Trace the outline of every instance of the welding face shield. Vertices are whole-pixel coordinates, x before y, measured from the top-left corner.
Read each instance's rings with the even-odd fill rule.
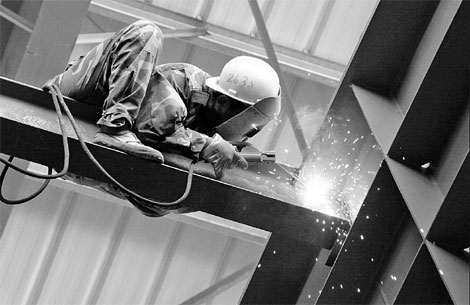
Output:
[[[227,96],[232,100],[244,105],[245,109],[217,126],[213,131],[219,133],[225,140],[232,141],[243,141],[253,136],[269,122],[277,116],[280,110],[280,92],[279,77],[273,68],[267,63],[260,59],[248,56],[239,56],[229,61],[224,67],[219,77],[210,78],[206,80],[206,85],[218,93]]]
[[[228,141],[244,141],[258,133],[261,129],[279,114],[281,105],[281,96],[269,97],[261,100],[255,104],[250,106],[241,112],[214,128],[213,133],[218,133],[223,138]]]

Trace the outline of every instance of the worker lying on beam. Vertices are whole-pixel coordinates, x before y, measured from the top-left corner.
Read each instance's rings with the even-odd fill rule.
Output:
[[[93,139],[95,143],[108,146],[140,157],[160,162],[164,161],[160,150],[176,152],[194,159],[202,159],[212,164],[217,178],[222,178],[225,169],[235,167],[248,168],[247,162],[227,140],[244,140],[260,129],[280,111],[280,88],[278,75],[270,65],[263,61],[254,57],[242,56],[230,60],[224,67],[219,77],[212,77],[207,73],[194,65],[183,63],[156,65],[163,46],[163,37],[159,28],[153,22],[142,20],[131,24],[68,65],[65,71],[48,81],[45,85],[57,84],[63,94],[79,101],[93,104],[103,108],[102,116],[97,123],[100,129]],[[254,106],[262,100],[264,111],[254,111]],[[219,134],[231,135],[225,141]]]

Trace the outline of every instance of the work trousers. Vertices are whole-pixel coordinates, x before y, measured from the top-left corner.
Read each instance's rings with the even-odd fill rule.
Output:
[[[117,32],[110,38],[93,48],[85,55],[69,63],[65,71],[54,79],[63,94],[80,101],[102,107],[103,111],[102,116],[97,123],[103,131],[115,133],[130,129],[134,124],[147,89],[150,77],[155,71],[158,58],[161,53],[163,42],[163,36],[159,28],[150,21],[140,20]]]

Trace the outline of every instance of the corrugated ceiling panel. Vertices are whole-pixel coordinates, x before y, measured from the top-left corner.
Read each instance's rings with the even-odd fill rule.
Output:
[[[255,21],[252,14],[248,1],[230,0],[223,1],[215,1],[207,21],[216,25],[239,32],[245,34],[250,35],[255,28]],[[260,8],[265,1],[259,1]]]
[[[229,276],[241,268],[250,263],[254,261],[253,258],[257,256],[260,250],[259,247],[255,246],[251,243],[241,240],[234,240],[235,245],[232,247],[233,249],[230,253],[227,259],[228,263],[221,271],[220,278],[224,278]],[[246,288],[250,277],[251,279],[252,272],[246,276],[249,277],[244,279],[235,285],[218,295],[212,300],[212,304],[223,304],[227,300],[233,300],[235,304],[239,304],[242,295]]]
[[[136,303],[142,304],[147,303],[147,299],[151,298],[153,285],[159,278],[158,274],[164,270],[164,265],[168,263],[165,253],[172,242],[178,242],[177,237],[174,233],[177,224],[175,221],[164,219],[154,219],[142,216],[136,213],[132,213],[124,224],[123,233],[117,242],[119,245],[115,252],[109,267],[109,271],[107,275],[97,302],[101,304]]]
[[[195,18],[199,16],[202,9],[206,0],[193,0],[189,1],[185,0],[151,0],[152,4],[169,10]],[[148,3],[149,1],[140,0],[144,2]]]
[[[92,198],[72,193],[73,200],[70,202],[69,211],[63,216],[61,226],[57,227],[57,234],[63,235],[56,242],[55,256],[50,258],[51,264],[37,303],[44,304],[57,304],[78,303],[89,300],[93,287],[99,280],[99,271],[106,262],[106,254],[112,243],[114,234],[118,230],[120,216],[126,208],[111,204],[95,203]]]
[[[378,0],[298,0],[294,1],[282,0],[258,0],[258,4],[264,16],[271,39],[273,43],[296,51],[305,52],[318,58],[312,60],[323,59],[343,65],[347,64],[370,17]],[[251,36],[257,35],[257,27],[248,1],[230,0],[217,1],[209,0],[196,0],[192,1],[180,0],[136,0],[156,7],[154,13],[158,16],[160,8],[193,18],[204,20],[213,25]],[[184,48],[179,51],[188,62],[192,59],[185,53],[192,53],[191,48]],[[230,55],[230,46],[227,46],[227,51]],[[139,4],[135,7],[146,7]]]
[[[311,51],[315,56],[336,62],[340,64],[346,64],[351,56],[370,16],[378,0],[305,0],[287,1],[283,0],[271,1],[264,0],[257,2],[263,12],[267,26],[272,42],[298,51]],[[177,0],[152,0],[153,5],[195,18],[202,16],[206,7],[211,7],[206,22],[248,35],[256,33],[256,25],[248,1],[230,0],[214,1],[211,6],[204,0],[191,1]],[[315,38],[314,46],[311,46],[312,40],[317,34],[319,38]],[[325,8],[332,4],[331,11]],[[327,17],[326,24],[322,19]],[[143,2],[149,1],[139,0]]]
[[[272,41],[277,44],[297,50],[302,51],[308,48],[310,40],[316,28],[318,21],[321,16],[323,7],[328,0],[318,0],[314,1],[308,0],[297,0],[295,1],[276,1],[274,5],[267,21],[267,25]]]
[[[154,218],[145,217],[122,201],[108,195],[64,181],[53,181],[41,196],[29,202],[13,208],[0,239],[0,304],[88,304],[92,303],[107,304],[174,304],[188,299],[219,281],[228,272],[239,269],[260,258],[265,244],[240,239],[236,229],[229,229],[223,223],[219,225],[210,220],[206,227],[201,217],[193,225],[188,217]],[[235,303],[239,300],[250,278],[251,273],[227,289],[227,294],[216,297],[224,304]],[[31,193],[38,188],[39,182],[25,178],[20,187],[20,197]]]
[[[0,240],[0,304],[16,304],[31,303],[40,288],[41,278],[45,273],[44,265],[53,253],[50,249],[57,239],[57,228],[60,224],[64,212],[68,206],[67,202],[71,200],[71,196],[67,192],[50,189],[46,189],[44,196],[36,200],[37,204],[29,203],[15,207],[12,211]],[[20,196],[30,193],[37,189],[37,185],[25,182]]]
[[[379,0],[341,0],[335,2],[333,9],[322,34],[314,51],[314,55],[340,64],[346,65],[351,57],[362,34],[378,1]]]
[[[190,229],[185,229],[180,236],[181,240],[174,254],[171,258],[171,263],[166,274],[157,298],[155,304],[179,304],[185,301],[194,295],[211,286],[213,277],[225,246],[229,237],[198,228],[192,228]]]

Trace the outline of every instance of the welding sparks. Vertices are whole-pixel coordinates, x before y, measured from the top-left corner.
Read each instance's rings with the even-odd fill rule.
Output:
[[[333,216],[346,219],[351,225],[358,213],[383,160],[383,155],[372,133],[362,125],[358,124],[356,116],[348,117],[348,113],[333,111],[332,115],[326,114],[325,109],[321,110],[307,106],[297,110],[300,126],[305,126],[310,131],[310,139],[304,138],[309,151],[307,156],[301,156],[300,164],[295,162],[298,151],[291,145],[284,143],[277,148],[279,172],[269,171],[270,179],[282,180],[284,187],[293,193],[295,203],[310,209]],[[280,164],[284,162],[295,169],[284,168]],[[275,124],[281,122],[277,117]],[[266,186],[271,185],[266,181]]]
[[[305,207],[331,215],[348,219],[350,223],[354,220],[377,172],[382,155],[372,134],[360,134],[357,129],[352,128],[353,121],[348,118],[337,116],[327,116],[326,121],[316,134],[311,144],[312,149],[308,158],[304,160],[298,180],[303,181],[299,190],[300,200]]]
[[[305,207],[310,209],[319,211],[331,215],[335,215],[335,211],[331,206],[331,200],[329,194],[331,190],[331,183],[327,180],[319,176],[316,176],[303,183],[304,187],[301,192],[301,199]]]

